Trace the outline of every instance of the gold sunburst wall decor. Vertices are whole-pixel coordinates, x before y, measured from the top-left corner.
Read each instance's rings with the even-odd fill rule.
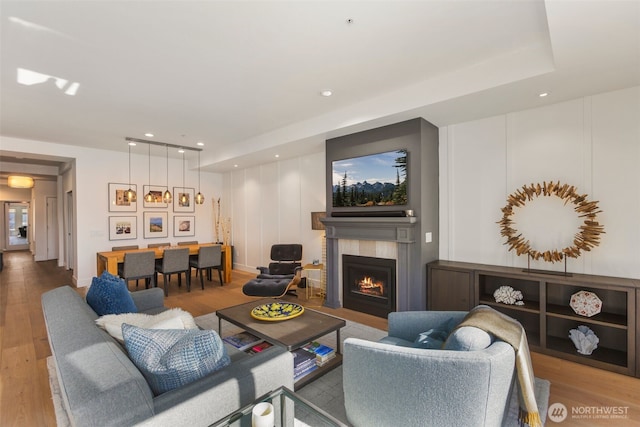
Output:
[[[556,262],[561,261],[567,257],[578,258],[585,251],[589,251],[600,244],[600,234],[604,233],[604,226],[598,222],[597,214],[602,212],[598,206],[598,201],[589,201],[586,195],[579,195],[574,186],[551,181],[523,186],[508,196],[506,206],[501,209],[503,214],[502,218],[498,223],[501,229],[501,235],[506,238],[505,245],[509,245],[509,250],[515,250],[518,256],[525,254],[535,260],[543,260],[549,262]],[[544,250],[532,248],[529,240],[515,228],[514,219],[514,208],[524,207],[528,202],[541,196],[558,197],[566,204],[571,203],[578,217],[585,219],[573,239],[573,245],[558,249],[548,249]]]

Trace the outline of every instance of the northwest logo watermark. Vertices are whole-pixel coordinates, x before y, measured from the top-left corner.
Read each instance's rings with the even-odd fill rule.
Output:
[[[565,421],[569,416],[572,420],[581,419],[585,419],[624,420],[628,419],[628,411],[629,407],[625,406],[572,406],[570,412],[564,404],[560,403],[555,403],[550,405],[547,413],[549,420],[558,423]]]

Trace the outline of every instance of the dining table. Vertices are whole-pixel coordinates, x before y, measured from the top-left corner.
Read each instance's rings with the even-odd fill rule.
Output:
[[[97,252],[97,276],[100,276],[105,270],[114,275],[118,275],[118,263],[124,262],[124,257],[126,253],[131,252],[154,251],[156,259],[163,259],[164,249],[175,248],[189,248],[189,255],[197,255],[200,247],[215,245],[212,243],[204,243],[202,244],[196,244],[176,246],[166,246],[151,248],[147,248],[120,250]],[[227,245],[221,245],[222,253],[223,282],[227,283],[231,282],[232,278],[231,274],[232,266],[231,246]]]

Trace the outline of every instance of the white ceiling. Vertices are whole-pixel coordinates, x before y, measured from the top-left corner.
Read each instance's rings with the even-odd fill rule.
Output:
[[[144,132],[154,132],[154,140],[193,147],[198,140],[205,143],[202,159],[203,170],[228,171],[236,164],[245,167],[274,160],[322,150],[324,139],[420,116],[439,126],[476,119],[640,84],[640,1],[545,1],[541,0],[397,1],[10,1],[1,0],[1,90],[0,133],[5,136],[106,149],[126,151],[125,136],[145,139]],[[17,83],[19,76],[44,75],[42,83],[28,85]],[[333,97],[320,96],[324,89],[333,90]],[[539,92],[550,92],[545,98],[538,97]]]

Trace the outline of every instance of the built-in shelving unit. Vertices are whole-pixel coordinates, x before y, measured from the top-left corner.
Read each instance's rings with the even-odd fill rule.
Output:
[[[640,376],[640,360],[636,359],[640,344],[636,337],[640,322],[638,315],[638,302],[640,298],[640,280],[579,274],[567,275],[525,270],[517,268],[447,261],[435,261],[428,264],[427,305],[430,310],[469,310],[479,304],[488,305],[520,321],[526,332],[530,347],[534,351],[632,376]],[[571,296],[580,291],[594,292],[602,301],[602,311],[591,317],[576,314],[570,306]],[[587,325],[599,338],[598,348],[590,355],[580,355],[569,337],[569,331],[580,325]],[[496,302],[492,293],[501,286],[509,286],[522,292],[524,305],[512,305]]]

